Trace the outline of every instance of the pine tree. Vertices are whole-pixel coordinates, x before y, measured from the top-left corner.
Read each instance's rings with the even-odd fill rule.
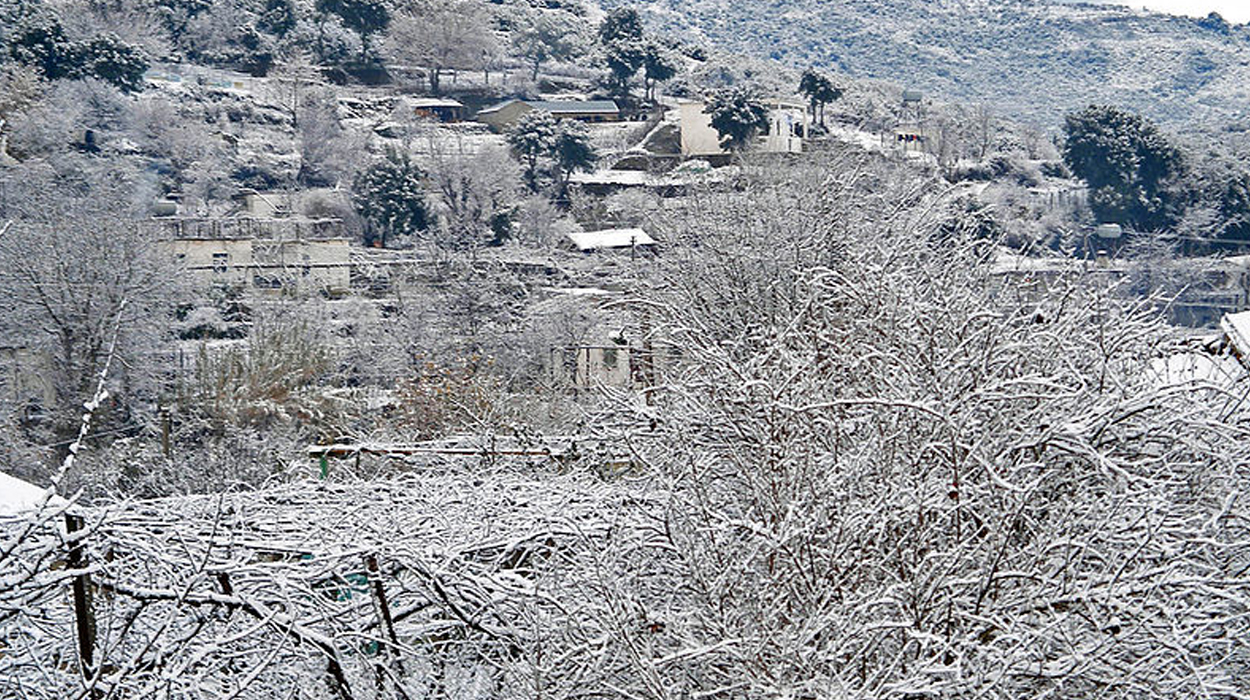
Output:
[[[543,158],[549,157],[556,142],[557,124],[553,116],[548,112],[541,110],[536,110],[523,116],[508,134],[507,139],[514,155],[523,165],[525,182],[531,191],[537,192]]]
[[[367,224],[365,243],[371,243],[376,240],[385,248],[390,236],[418,233],[427,229],[430,217],[424,185],[424,174],[411,160],[407,154],[389,150],[385,157],[362,172],[353,184],[353,199],[358,211]]]

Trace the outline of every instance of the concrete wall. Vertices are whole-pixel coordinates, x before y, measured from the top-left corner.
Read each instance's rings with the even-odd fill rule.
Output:
[[[259,288],[278,288],[305,284],[341,294],[350,288],[350,244],[347,238],[309,241],[256,241],[253,245],[253,285]]]
[[[720,145],[718,132],[711,126],[711,116],[704,111],[705,103],[699,102],[679,102],[681,133],[681,151],[683,156],[721,155],[727,152]]]
[[[305,285],[343,294],[350,288],[350,243],[347,238],[319,240],[183,239],[161,242],[186,272],[195,286],[205,288],[218,284],[241,286],[258,290],[273,290]]]
[[[247,269],[252,263],[252,239],[178,239],[160,243],[173,257],[175,261],[189,276],[190,281],[197,287],[207,287],[218,284],[241,285],[248,281]]]
[[[18,407],[28,404],[33,400],[45,407],[52,407],[57,399],[51,379],[52,362],[46,353],[28,348],[27,347],[0,347],[0,405],[7,404],[13,407]]]
[[[627,346],[583,346],[579,347],[556,348],[551,351],[550,368],[552,378],[558,383],[581,389],[592,389],[604,386],[629,388],[634,385],[632,370],[632,349]]]

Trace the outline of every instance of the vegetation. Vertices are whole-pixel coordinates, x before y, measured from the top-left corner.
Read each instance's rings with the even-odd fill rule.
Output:
[[[607,9],[637,7],[647,27],[700,46],[714,47],[727,53],[772,59],[773,65],[798,70],[811,66],[856,78],[889,81],[967,103],[985,102],[1001,113],[1040,125],[1051,125],[1091,102],[1120,105],[1172,127],[1188,127],[1203,121],[1212,110],[1228,118],[1240,114],[1250,94],[1250,65],[1247,61],[1249,28],[1189,18],[1139,13],[1140,9],[1112,3],[996,2],[970,5],[897,0],[869,3],[845,3],[820,0],[785,0],[764,11],[749,3],[727,3],[716,0],[656,0],[642,4],[628,0],[602,0]]]
[[[598,155],[592,143],[589,131],[585,125],[571,120],[564,120],[558,124],[549,151],[549,155],[553,163],[553,172],[561,197],[567,192],[570,176],[579,171],[592,171],[598,159]]]
[[[0,24],[6,28],[0,35],[0,57],[34,68],[47,80],[94,77],[108,82],[125,91],[135,91],[141,89],[143,75],[148,65],[147,58],[140,49],[113,36],[102,34],[83,41],[71,41],[55,10],[39,1],[9,3],[0,9]]]
[[[532,191],[537,192],[545,158],[550,154],[556,141],[557,123],[550,113],[542,110],[535,110],[523,116],[508,134],[507,139],[513,153],[522,163],[525,182]]]
[[[357,32],[360,38],[362,47],[361,58],[367,58],[370,53],[370,37],[386,29],[391,21],[391,11],[388,5],[381,0],[316,0],[316,11],[322,14],[332,14],[338,16],[347,27]]]
[[[809,106],[813,119],[818,119],[820,124],[824,125],[824,106],[841,98],[845,91],[836,86],[830,77],[809,68],[802,74],[799,85],[799,91],[809,99]]]
[[[381,159],[361,172],[353,184],[353,199],[361,216],[367,223],[364,242],[368,245],[375,242],[381,247],[386,247],[389,240],[398,235],[413,235],[427,229],[430,219],[424,183],[425,176],[407,154],[392,150]]]
[[[0,24],[0,624],[0,698],[278,699],[475,698],[763,700],[777,698],[1233,698],[1250,696],[1248,537],[1250,382],[1234,336],[1215,329],[1223,313],[1247,307],[1248,263],[1236,256],[1250,232],[1250,128],[1212,118],[1211,133],[1173,133],[1119,101],[1029,126],[993,103],[944,103],[940,83],[921,100],[814,60],[781,65],[830,42],[769,43],[770,58],[734,55],[717,33],[667,35],[665,23],[700,26],[749,12],[743,35],[779,17],[800,28],[830,17],[866,17],[832,45],[889,33],[923,77],[943,34],[968,28],[923,23],[960,3],[809,3],[653,2],[600,15],[574,0],[112,0],[3,5],[60,22],[51,44]],[[463,118],[501,98],[598,99],[617,94],[629,120],[588,124],[533,109],[504,135]],[[763,152],[773,98],[791,99],[797,86],[814,118],[837,124],[785,155]],[[707,96],[711,124],[733,156],[681,159],[676,99]],[[1055,6],[1036,36],[1063,36],[1072,17],[1128,17],[1117,10]],[[49,76],[39,46],[95,50],[79,72]],[[1034,4],[972,4],[966,24],[995,11],[1008,35]],[[1210,17],[1181,25],[1234,42],[1243,30]],[[116,57],[128,45],[163,60],[146,75]],[[1136,230],[1117,242],[1099,240],[1091,225],[1115,219]],[[943,55],[949,77],[974,68]]]
[[[611,11],[600,25],[598,36],[603,49],[604,60],[609,70],[607,85],[610,95],[628,101],[630,81],[642,66],[645,59],[642,24],[637,11],[631,8],[624,8]]]
[[[748,87],[726,88],[713,94],[708,101],[706,110],[711,116],[711,124],[720,136],[722,146],[733,151],[741,151],[751,142],[754,137],[768,128],[768,110],[754,90]]]
[[[1096,215],[1105,221],[1121,223],[1142,230],[1158,230],[1175,223],[1179,207],[1176,178],[1185,171],[1182,156],[1153,123],[1138,116],[1112,107],[1093,106],[1067,117],[1064,124],[1065,142],[1063,156],[1073,174],[1085,180],[1091,188],[1091,205]]]
[[[542,66],[550,61],[570,61],[584,54],[587,49],[580,22],[563,14],[543,13],[521,20],[520,25],[512,35],[513,44],[518,56],[526,60],[531,68],[531,80],[537,80]]]

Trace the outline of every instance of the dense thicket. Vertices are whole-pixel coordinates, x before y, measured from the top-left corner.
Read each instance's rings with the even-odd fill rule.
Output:
[[[91,522],[95,585],[104,592],[98,684],[117,693],[270,697],[296,685],[306,697],[366,698],[379,694],[578,698],[590,688],[610,698],[944,695],[957,698],[1234,696],[1246,693],[1247,518],[1240,502],[1250,476],[1242,390],[1201,382],[1174,384],[1156,360],[1168,347],[1153,305],[1126,298],[1096,276],[1060,282],[1052,291],[991,276],[991,247],[969,235],[962,216],[913,173],[860,155],[787,167],[747,167],[737,189],[706,193],[660,214],[675,245],[655,279],[630,302],[653,320],[647,340],[673,359],[645,404],[629,397],[600,407],[592,425],[597,442],[630,466],[614,477],[538,472],[532,464],[427,465],[420,478],[273,487],[250,495],[175,499],[109,510]],[[0,545],[0,635],[11,651],[0,658],[0,687],[28,698],[58,697],[81,687],[70,638],[30,632],[68,628],[69,607],[55,600],[56,587],[77,572],[51,568],[56,542],[35,520]]]

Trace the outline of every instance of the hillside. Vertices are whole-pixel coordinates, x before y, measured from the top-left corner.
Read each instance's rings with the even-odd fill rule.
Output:
[[[1250,28],[1209,19],[1191,19],[1131,10],[1125,7],[984,0],[847,0],[835,3],[818,0],[778,0],[768,5],[705,0],[599,0],[605,8],[636,5],[651,26],[713,47],[771,58],[793,67],[822,66],[854,77],[882,79],[919,89],[939,99],[989,102],[999,111],[1042,124],[1053,124],[1066,111],[1097,101],[1122,105],[1174,125],[1218,117],[1244,116],[1250,92]]]

